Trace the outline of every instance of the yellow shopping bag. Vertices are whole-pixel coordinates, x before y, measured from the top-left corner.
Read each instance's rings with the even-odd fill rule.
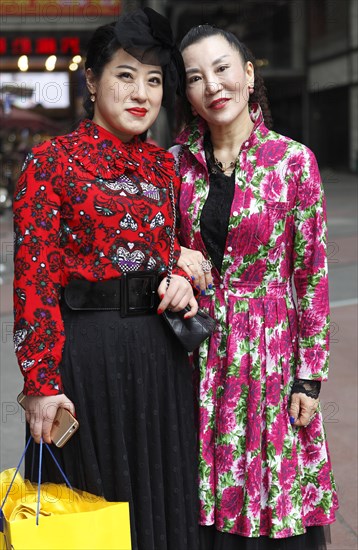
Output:
[[[69,483],[48,446],[47,447],[65,478],[68,485],[48,483],[38,485],[22,479],[18,471],[30,441],[29,439],[17,469],[6,470],[0,474],[1,500],[2,504],[0,512],[0,550],[131,550],[129,504],[125,502],[109,502],[102,498],[83,491],[72,489]],[[40,453],[40,465],[41,467],[42,446],[41,442]]]

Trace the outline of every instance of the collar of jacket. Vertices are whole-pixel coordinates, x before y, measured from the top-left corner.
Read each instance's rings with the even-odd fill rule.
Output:
[[[176,138],[175,142],[179,144],[188,146],[188,148],[192,153],[201,163],[205,164],[204,143],[204,136],[208,129],[207,123],[199,116],[193,119]],[[259,127],[264,131],[268,131],[264,124],[263,114],[259,104],[256,103],[249,106],[250,117],[254,123],[253,129],[248,141],[254,138],[254,134]]]
[[[67,135],[56,138],[56,140],[73,160],[77,162],[85,171],[98,178],[111,179],[122,174],[134,172],[140,179],[151,180],[158,178],[166,180],[174,175],[174,163],[172,155],[168,152],[153,144],[141,141],[137,136],[131,142],[125,143],[113,134],[86,118],[79,125],[75,131]]]

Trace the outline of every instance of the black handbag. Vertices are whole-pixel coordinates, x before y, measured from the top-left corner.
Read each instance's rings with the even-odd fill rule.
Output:
[[[162,317],[177,337],[185,349],[190,352],[197,348],[206,339],[215,331],[216,321],[200,308],[194,317],[186,319],[183,316],[191,309],[187,306],[184,310],[177,312],[173,312],[167,309],[163,312]],[[176,211],[173,184],[170,179],[169,189],[169,193],[171,201],[173,213],[173,224],[170,239],[170,247],[167,277],[167,290],[172,276],[172,272],[174,261],[174,249],[176,218]]]
[[[194,317],[186,319],[184,317],[185,313],[191,309],[187,307],[183,310],[179,312],[174,312],[166,310],[163,312],[162,316],[179,340],[185,349],[190,352],[199,347],[202,342],[212,334],[215,329],[216,321],[200,308]]]

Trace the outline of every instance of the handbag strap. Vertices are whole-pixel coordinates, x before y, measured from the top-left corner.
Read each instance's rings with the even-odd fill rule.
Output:
[[[170,179],[169,184],[169,195],[172,209],[173,213],[173,222],[171,230],[170,239],[169,258],[168,263],[167,276],[167,280],[166,289],[168,290],[172,276],[172,274],[174,263],[175,236],[176,224],[177,219],[174,189],[172,178]],[[180,177],[180,164],[182,156],[184,152],[184,148],[181,146],[179,151],[175,165],[175,170],[177,177]]]
[[[7,491],[0,508],[2,516],[3,505],[4,506],[10,492],[20,468],[24,459],[29,446],[33,438],[30,436],[27,442],[13,477]],[[40,502],[40,490],[41,482],[42,462],[43,446],[43,442],[42,437],[40,441],[39,463],[38,486],[37,513],[36,511],[36,525],[38,525],[39,510]],[[45,445],[56,465],[68,487],[72,490],[72,486],[60,465],[53,452],[46,442]]]

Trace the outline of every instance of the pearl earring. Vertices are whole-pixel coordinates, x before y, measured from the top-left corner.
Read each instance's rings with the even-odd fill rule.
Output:
[[[96,96],[95,94],[91,94],[90,96],[90,100],[91,102],[95,102],[96,100]]]

